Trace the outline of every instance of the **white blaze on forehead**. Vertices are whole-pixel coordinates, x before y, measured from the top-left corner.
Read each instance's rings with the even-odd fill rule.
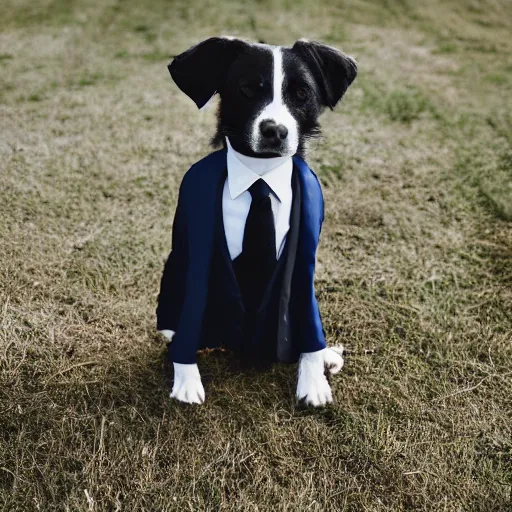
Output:
[[[273,102],[277,104],[282,104],[282,89],[284,78],[284,73],[282,59],[282,52],[280,48],[273,49]]]
[[[273,60],[273,94],[272,101],[259,113],[254,122],[253,126],[251,142],[253,151],[258,152],[261,142],[260,123],[264,120],[273,120],[279,125],[284,125],[288,130],[288,135],[286,141],[286,154],[292,155],[296,152],[298,145],[298,129],[297,122],[288,109],[283,99],[283,90],[284,74],[282,49],[278,47],[271,48]]]

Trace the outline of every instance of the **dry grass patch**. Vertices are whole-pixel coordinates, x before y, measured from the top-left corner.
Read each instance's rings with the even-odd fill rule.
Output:
[[[250,7],[234,2],[54,2],[9,2],[0,22],[0,493],[3,510],[191,510],[504,511],[510,508],[512,477],[512,343],[511,123],[508,115],[512,82],[509,62],[511,14],[506,1],[418,2],[258,2]],[[284,44],[304,36],[337,44],[360,60],[360,75],[338,110],[323,116],[325,136],[312,145],[309,160],[325,186],[326,218],[319,258],[317,289],[329,342],[345,344],[348,354],[344,373],[332,382],[337,405],[316,411],[294,406],[295,368],[277,366],[262,372],[246,371],[229,354],[209,353],[199,360],[209,401],[203,408],[184,407],[167,399],[172,373],[166,364],[164,342],[154,333],[154,310],[162,266],[170,245],[170,230],[179,181],[187,168],[206,153],[215,122],[214,106],[199,112],[171,83],[166,69],[167,59],[203,37],[224,32]]]

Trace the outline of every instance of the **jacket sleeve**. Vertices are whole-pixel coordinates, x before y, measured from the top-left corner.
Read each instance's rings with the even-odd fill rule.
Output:
[[[177,206],[173,222],[172,239],[172,247],[171,252],[165,264],[161,282],[156,314],[157,316],[157,330],[163,330],[168,329],[176,332],[184,300],[186,279],[188,262],[188,236],[187,231],[185,203],[183,196],[183,184],[180,188]]]
[[[314,352],[326,348],[326,341],[319,307],[315,292],[315,277],[316,255],[320,234],[324,217],[324,203],[320,183],[312,171],[308,176],[307,189],[303,189],[303,216],[300,222],[304,224],[301,231],[302,237],[299,242],[295,272],[295,285],[292,295],[292,303],[294,311],[294,331],[299,341],[300,352]]]

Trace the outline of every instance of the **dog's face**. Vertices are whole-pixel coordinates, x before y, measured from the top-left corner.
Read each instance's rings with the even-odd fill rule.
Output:
[[[258,157],[268,157],[290,155],[303,152],[305,140],[319,132],[318,117],[325,107],[334,108],[356,76],[357,68],[354,60],[333,48],[319,43],[300,40],[291,47],[278,47],[261,44],[255,44],[232,38],[210,38],[176,57],[169,66],[170,73],[177,85],[201,108],[218,91],[220,98],[218,131],[213,143],[221,143],[226,136],[235,150],[246,155]]]

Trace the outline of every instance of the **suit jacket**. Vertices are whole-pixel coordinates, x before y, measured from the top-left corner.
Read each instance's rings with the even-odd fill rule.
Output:
[[[284,249],[279,257],[260,304],[256,310],[247,310],[237,276],[240,258],[231,259],[223,219],[223,199],[224,179],[219,182],[216,212],[213,253],[210,265],[210,280],[199,348],[225,347],[239,353],[247,361],[269,361],[292,362],[297,361],[300,355],[299,348],[291,342],[293,338],[289,312],[291,286],[300,228],[301,192],[298,180],[298,172],[294,167],[292,175],[292,202],[289,220],[289,228]]]
[[[218,210],[219,197],[217,191],[224,180],[227,166],[225,148],[209,155],[193,165],[185,175],[180,188],[177,207],[173,225],[172,250],[165,265],[157,307],[157,330],[171,329],[176,332],[168,350],[172,362],[189,364],[194,363],[200,340],[207,299],[211,264],[214,247],[215,221]],[[313,352],[326,347],[318,305],[314,291],[314,274],[317,248],[324,214],[323,197],[318,179],[301,157],[294,156],[293,161],[300,188],[300,222],[297,241],[287,240],[287,245],[297,250],[288,252],[279,304],[280,330],[283,326],[290,326],[289,335],[279,336],[280,344],[277,348],[279,361],[293,360],[292,353]]]

